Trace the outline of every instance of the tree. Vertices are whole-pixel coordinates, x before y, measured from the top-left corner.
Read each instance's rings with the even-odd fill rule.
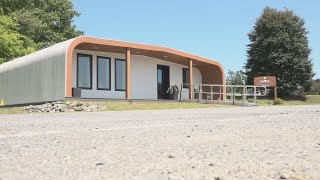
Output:
[[[247,78],[245,74],[242,70],[237,71],[233,71],[229,70],[228,73],[227,79],[226,80],[226,84],[229,85],[244,85],[246,84],[246,80]],[[243,92],[243,88],[239,88],[239,87],[234,89],[236,93],[241,93]],[[231,93],[232,92],[232,88],[231,87],[227,87],[226,89],[227,93]]]
[[[308,45],[308,41],[307,36],[308,32],[304,26],[304,20],[294,14],[294,12],[288,9],[279,10],[267,7],[264,10],[262,15],[258,18],[252,31],[248,34],[250,42],[247,49],[248,58],[245,66],[247,73],[249,83],[253,84],[253,77],[260,76],[275,75],[277,78],[278,91],[280,95],[289,95],[301,87],[308,89],[310,86],[310,81],[314,75],[312,68],[312,63],[309,57],[311,50]]]
[[[233,71],[229,70],[228,73],[227,79],[226,80],[226,84],[229,85],[245,85],[246,83],[246,77],[245,73],[241,70],[237,71]]]
[[[29,38],[27,39],[31,41],[26,41],[26,46],[34,49],[34,51],[38,50],[59,42],[76,37],[83,34],[83,32],[76,29],[76,28],[73,24],[73,19],[81,14],[73,9],[73,3],[69,0],[2,0],[0,3],[0,16],[5,17],[11,18],[12,21],[16,23],[15,28],[15,33],[22,37]],[[21,55],[13,53],[3,52],[9,55],[7,56],[0,56],[3,60],[1,61],[6,61],[15,58]],[[14,49],[14,51],[18,51],[18,49]]]
[[[317,80],[312,80],[312,84],[310,89],[308,93],[310,94],[319,95],[320,95],[320,79],[315,79]]]
[[[9,17],[4,16],[0,16],[0,64],[5,62],[9,60],[14,57],[17,57],[25,55],[35,51],[35,44],[30,38],[23,35],[19,34],[17,30],[18,24],[13,20]]]

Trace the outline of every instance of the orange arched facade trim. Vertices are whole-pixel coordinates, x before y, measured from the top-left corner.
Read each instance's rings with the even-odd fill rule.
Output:
[[[84,43],[88,43],[100,45],[105,45],[126,48],[142,49],[144,50],[155,51],[167,53],[176,55],[190,59],[206,63],[212,65],[217,66],[221,72],[221,77],[222,85],[225,85],[225,79],[224,70],[222,66],[219,62],[208,59],[198,56],[184,52],[169,48],[151,45],[142,44],[112,40],[102,39],[98,38],[81,36],[81,37],[76,38],[72,41],[67,50],[66,61],[66,97],[72,97],[72,66],[73,52],[74,50],[79,44]],[[221,99],[225,99],[225,93],[224,94],[223,98]],[[222,91],[225,92],[225,90],[225,89]]]

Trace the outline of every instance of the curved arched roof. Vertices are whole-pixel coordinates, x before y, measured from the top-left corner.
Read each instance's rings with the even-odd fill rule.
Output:
[[[137,43],[127,42],[115,40],[111,40],[92,37],[84,36],[79,36],[72,41],[69,47],[69,52],[76,48],[77,46],[81,44],[88,43],[98,45],[102,45],[118,47],[136,49],[151,51],[157,52],[161,52],[175,55],[202,62],[203,62],[217,66],[221,69],[223,69],[221,63],[217,62],[217,61],[205,58],[185,52],[177,50],[170,48],[160,46],[152,45]]]
[[[59,43],[49,47],[30,54],[13,60],[0,65],[0,72],[8,68],[13,68],[17,66],[22,66],[26,63],[32,63],[32,60],[38,60],[38,57],[54,56],[57,54],[61,55],[63,53],[67,55],[71,53],[77,46],[85,43],[92,44],[110,46],[126,48],[138,49],[150,51],[167,53],[202,62],[217,66],[222,70],[224,70],[222,66],[219,62],[188,53],[181,51],[165,47],[152,45],[128,42],[113,40],[104,39],[92,37],[84,36],[80,36],[75,38]],[[29,61],[23,61],[27,59]],[[42,59],[44,58],[39,58]]]

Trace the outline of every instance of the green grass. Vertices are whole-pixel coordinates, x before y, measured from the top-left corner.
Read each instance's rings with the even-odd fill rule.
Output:
[[[304,97],[294,97],[282,98],[284,102],[285,103],[281,105],[311,105],[320,104],[320,95],[307,95]],[[269,98],[265,99],[258,99],[258,104],[262,106],[267,105],[273,105],[273,99]]]
[[[225,107],[227,107],[223,105],[207,104],[190,103],[184,102],[161,102],[152,101],[148,102],[131,102],[133,103],[127,102],[93,102],[89,104],[94,104],[106,107],[107,112],[108,111],[115,111],[134,110],[148,110],[167,109],[180,109],[199,108],[208,108]],[[87,103],[89,102],[84,102]]]
[[[206,108],[229,107],[233,107],[228,105],[206,104],[191,103],[183,102],[166,102],[156,101],[138,102],[134,102],[130,103],[126,101],[111,101],[107,102],[82,102],[85,104],[90,104],[99,105],[105,107],[107,111],[114,111],[137,110],[146,110],[169,109],[179,109],[200,108]],[[283,106],[284,105],[307,105],[320,104],[320,95],[307,95],[303,98],[292,97],[290,98],[283,98],[284,102]],[[9,107],[5,108],[0,108],[0,114],[17,114],[26,113],[23,107]],[[258,104],[261,106],[269,105],[273,105],[273,99],[269,98],[270,99],[258,99]],[[249,101],[253,101],[250,98]],[[240,99],[236,101],[241,101]]]
[[[226,107],[228,107],[224,105],[204,104],[193,103],[181,102],[159,102],[155,101],[141,102],[132,102],[132,103],[125,101],[109,101],[104,102],[81,102],[79,103],[94,105],[99,105],[105,107],[105,111],[115,111],[136,110],[147,110],[168,109],[181,109],[200,108],[209,108]],[[23,107],[9,107],[5,108],[0,108],[0,115],[3,114],[17,114],[26,113],[26,112]]]
[[[22,107],[1,107],[0,110],[0,115],[3,114],[19,114],[26,113],[25,109]]]

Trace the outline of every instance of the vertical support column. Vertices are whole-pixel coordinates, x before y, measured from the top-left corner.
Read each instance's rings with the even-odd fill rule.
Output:
[[[181,84],[180,91],[180,95],[179,93],[180,97],[180,102],[182,102],[182,96],[183,88],[183,84]]]
[[[131,97],[131,53],[130,48],[127,48],[126,57],[126,99],[129,99],[130,101]]]
[[[198,103],[201,103],[202,101],[202,85],[200,85],[199,88],[198,99]]]
[[[190,95],[189,93],[189,98],[191,101],[194,97],[193,92],[194,91],[193,84],[193,63],[192,59],[190,59],[189,64],[189,82],[190,80],[189,85],[190,83],[189,90]]]
[[[73,51],[75,47],[76,46],[72,44],[72,46],[71,44],[67,51],[66,68],[66,95],[64,96],[68,97],[72,97],[73,96],[72,91],[72,80],[73,82],[72,76],[73,72],[72,74],[73,69],[72,65],[73,57]]]

